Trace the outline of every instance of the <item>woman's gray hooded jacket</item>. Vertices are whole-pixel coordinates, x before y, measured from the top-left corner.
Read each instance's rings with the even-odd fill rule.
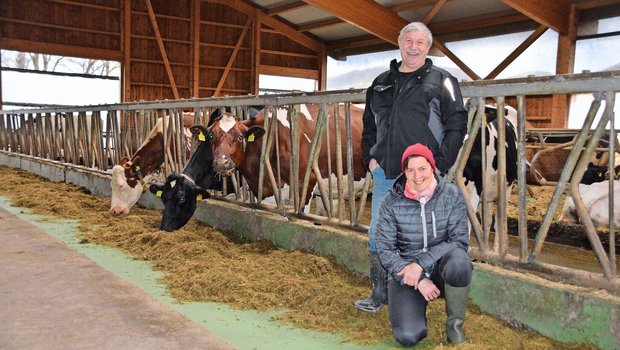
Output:
[[[462,249],[467,251],[469,243],[468,220],[466,204],[462,194],[456,185],[444,181],[441,177],[435,176],[438,184],[430,200],[424,204],[418,201],[405,197],[404,190],[406,179],[405,175],[401,175],[390,190],[383,201],[378,216],[376,234],[377,249],[381,263],[392,278],[399,282],[403,277],[395,275],[411,262],[416,262],[424,269],[424,275],[429,276],[435,268],[437,261],[450,251],[454,249]]]

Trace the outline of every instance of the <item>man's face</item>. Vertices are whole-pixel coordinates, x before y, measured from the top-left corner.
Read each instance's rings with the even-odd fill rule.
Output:
[[[402,63],[400,69],[401,72],[413,72],[422,66],[425,62],[425,60],[430,48],[425,34],[418,31],[404,33],[404,37],[399,42],[399,47],[402,59]]]

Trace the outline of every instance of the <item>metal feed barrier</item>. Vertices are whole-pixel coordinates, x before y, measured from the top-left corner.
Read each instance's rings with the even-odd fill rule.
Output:
[[[620,280],[616,272],[615,229],[613,222],[615,200],[610,182],[610,199],[609,248],[605,249],[588,215],[577,186],[589,158],[604,132],[609,134],[610,155],[615,153],[616,135],[613,113],[616,95],[620,90],[620,71],[461,83],[462,95],[475,101],[469,109],[470,124],[467,139],[450,177],[464,190],[463,170],[477,133],[483,125],[484,103],[490,98],[496,102],[500,111],[505,104],[505,98],[516,96],[518,115],[518,257],[509,253],[505,190],[505,167],[499,166],[497,211],[499,220],[494,235],[489,235],[490,228],[476,217],[476,208],[467,208],[477,246],[470,249],[470,254],[474,259],[517,270],[534,271],[548,278],[573,284],[603,288],[620,296]],[[287,108],[293,144],[299,145],[299,105],[310,103],[320,105],[308,168],[298,169],[299,149],[294,147],[290,161],[291,179],[303,178],[304,182],[291,181],[288,197],[276,192],[276,207],[262,203],[262,185],[256,197],[251,194],[243,178],[235,177],[233,187],[215,195],[219,199],[258,206],[264,209],[361,231],[368,229],[360,223],[372,177],[367,173],[361,193],[356,200],[353,177],[343,177],[344,167],[352,174],[353,160],[351,138],[341,139],[341,127],[351,136],[350,105],[364,102],[365,90],[338,91],[200,99],[173,100],[106,105],[7,110],[0,111],[0,152],[25,156],[75,167],[83,167],[93,172],[106,173],[125,156],[131,156],[140,146],[159,117],[170,115],[171,119],[164,118],[165,150],[164,173],[181,172],[186,161],[182,129],[182,111],[194,111],[194,123],[206,125],[212,112],[219,108],[230,107],[235,115],[247,120],[250,106],[265,106],[267,115],[273,115],[277,108]],[[553,183],[556,189],[530,248],[528,244],[526,200],[526,143],[525,116],[526,96],[593,93],[594,98],[582,128],[577,134],[559,180]],[[560,197],[567,189],[575,204],[602,273],[594,273],[540,262],[539,257],[554,215],[560,204]],[[323,218],[303,212],[305,200],[298,189],[306,189],[311,172],[320,176],[314,163],[323,137],[335,138],[336,144],[346,146],[346,155],[336,151],[336,169],[330,169],[337,179],[326,179],[318,188],[327,214]],[[265,118],[263,143],[259,184],[266,177],[276,189],[281,177],[280,156],[276,154],[277,164],[270,164],[270,146],[279,143],[276,124]],[[345,126],[334,120],[335,130],[330,130],[327,119],[335,117],[327,113],[329,106],[345,108]],[[499,145],[505,142],[503,114],[499,113]],[[499,147],[498,154],[499,164],[505,164],[505,148]],[[591,129],[601,105],[605,105],[598,125]],[[609,157],[609,171],[613,171],[615,157]],[[491,210],[483,197],[483,211]],[[229,199],[228,192],[235,193],[234,199]],[[348,198],[342,194],[346,185]],[[335,213],[335,203],[342,209]]]

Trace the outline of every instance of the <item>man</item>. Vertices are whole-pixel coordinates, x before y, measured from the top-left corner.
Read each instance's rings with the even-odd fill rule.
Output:
[[[435,159],[428,148],[419,143],[407,148],[402,156],[402,173],[385,197],[378,214],[376,227],[378,254],[381,262],[388,272],[389,317],[394,338],[404,346],[413,346],[427,336],[427,322],[426,311],[427,303],[438,298],[445,298],[446,319],[446,334],[449,342],[456,345],[465,341],[463,328],[473,267],[467,253],[469,244],[467,207],[463,195],[456,185],[446,182],[434,173],[436,169]]]
[[[397,176],[401,173],[400,158],[407,146],[417,143],[425,144],[436,156],[438,174],[445,174],[453,166],[462,145],[467,126],[467,115],[456,79],[447,72],[435,66],[427,56],[432,43],[432,34],[422,22],[412,22],[401,30],[398,40],[402,61],[393,60],[390,64],[390,69],[377,77],[367,91],[365,111],[363,117],[364,127],[362,135],[362,155],[365,166],[370,170],[373,176],[373,194],[371,206],[371,222],[369,230],[370,272],[373,289],[368,298],[356,302],[355,306],[362,311],[377,312],[387,301],[386,280],[387,276],[377,257],[375,240],[376,218],[381,202]]]

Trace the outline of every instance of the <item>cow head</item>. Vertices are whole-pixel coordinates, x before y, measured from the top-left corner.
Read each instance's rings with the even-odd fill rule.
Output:
[[[161,199],[164,205],[164,209],[161,223],[159,229],[171,232],[178,229],[186,224],[190,219],[195,211],[196,206],[199,201],[211,197],[208,192],[194,183],[189,177],[177,173],[173,173],[167,177],[165,184],[158,183],[150,185],[149,191]]]
[[[240,166],[244,159],[248,145],[259,140],[265,133],[265,129],[257,125],[247,126],[249,121],[243,122],[238,118],[236,118],[229,113],[224,113],[221,118],[215,121],[211,127],[208,135],[213,145],[213,155],[214,153],[213,167],[216,172],[222,176],[230,176]]]
[[[138,186],[136,181],[133,186],[131,186],[126,176],[125,168],[121,165],[115,165],[112,170],[111,190],[112,190],[110,213],[117,215],[122,214],[127,214],[129,210],[139,199],[142,193],[142,186]]]

